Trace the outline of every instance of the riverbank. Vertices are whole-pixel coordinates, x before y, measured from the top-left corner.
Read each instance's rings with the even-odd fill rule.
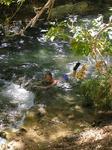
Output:
[[[97,149],[102,150],[110,150],[112,147],[111,148],[112,137],[111,132],[112,134],[112,122],[109,122],[109,120],[112,121],[111,118],[112,112],[104,113],[106,112],[99,112],[95,118],[95,114],[93,118],[93,115],[91,111],[81,113],[81,109],[83,112],[83,109],[79,106],[72,104],[67,104],[64,108],[59,105],[53,105],[39,110],[39,105],[36,106],[31,109],[27,112],[26,118],[24,124],[18,131],[9,133],[7,130],[6,135],[7,139],[7,144],[2,145],[2,149],[0,150],[5,150],[8,148],[16,149],[21,150],[54,150],[62,149],[66,150],[70,150],[74,149],[79,150],[88,150],[92,149],[97,150]]]

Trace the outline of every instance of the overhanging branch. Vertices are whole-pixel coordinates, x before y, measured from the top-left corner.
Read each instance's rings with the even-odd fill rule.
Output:
[[[53,9],[54,1],[56,0],[48,0],[46,4],[42,7],[40,11],[38,12],[37,13],[34,18],[31,19],[31,20],[26,26],[20,33],[20,34],[24,34],[24,33],[26,30],[27,29],[30,27],[34,27],[36,23],[44,12],[48,9],[49,14],[48,12],[48,18],[49,18],[51,11],[52,7]]]

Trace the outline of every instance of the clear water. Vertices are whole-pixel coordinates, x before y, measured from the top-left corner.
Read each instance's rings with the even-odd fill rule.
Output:
[[[21,120],[24,120],[24,116],[26,111],[34,105],[35,93],[33,93],[24,88],[24,84],[26,83],[25,77],[28,80],[32,79],[34,75],[38,78],[40,78],[41,74],[46,70],[50,70],[56,78],[60,78],[61,77],[63,73],[67,72],[70,70],[69,66],[73,65],[73,61],[75,60],[75,57],[66,50],[67,47],[63,50],[63,43],[54,43],[50,44],[41,40],[42,36],[39,43],[37,39],[37,44],[36,44],[29,49],[23,49],[17,52],[16,53],[16,49],[11,51],[7,51],[1,54],[0,59],[0,64],[1,68],[0,77],[1,77],[0,82],[0,130],[11,127],[16,128],[20,125],[22,124]]]
[[[17,39],[17,41],[14,41],[15,46],[13,46],[13,44],[6,43],[2,43],[1,47],[0,58],[0,69],[1,67],[0,74],[0,131],[5,129],[6,128],[17,128],[23,123],[25,115],[25,112],[34,105],[35,101],[38,103],[47,104],[52,106],[51,101],[52,101],[54,105],[58,102],[62,103],[61,99],[69,103],[71,103],[74,101],[74,97],[72,96],[76,95],[73,88],[70,83],[63,82],[61,86],[62,90],[60,94],[60,91],[57,93],[56,89],[53,91],[47,93],[43,91],[40,95],[36,96],[36,94],[32,92],[27,90],[24,86],[27,81],[31,79],[32,79],[35,75],[38,79],[44,71],[49,70],[53,73],[54,77],[59,79],[62,78],[63,74],[71,71],[74,65],[77,61],[79,61],[83,64],[87,63],[90,67],[88,71],[88,74],[92,74],[90,73],[94,71],[94,66],[91,66],[95,63],[91,61],[89,61],[89,58],[81,58],[73,55],[71,51],[67,50],[69,49],[69,45],[67,43],[60,41],[52,42],[46,42],[43,35],[39,36],[35,36],[37,37],[30,36],[27,41],[26,39],[22,38]],[[109,63],[110,59],[111,58],[106,58]],[[68,93],[72,89],[73,89],[72,93]],[[55,95],[55,97],[51,98],[53,97],[50,95]]]

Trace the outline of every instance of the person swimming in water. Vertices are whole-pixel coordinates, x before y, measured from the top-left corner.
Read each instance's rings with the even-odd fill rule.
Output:
[[[31,89],[35,90],[38,89],[48,89],[56,85],[59,81],[59,80],[54,79],[54,78],[51,72],[50,71],[46,71],[43,76],[42,80],[37,82],[35,80],[35,83],[31,83]]]
[[[28,90],[32,90],[35,91],[37,89],[41,89],[39,90],[44,89],[48,89],[56,85],[57,83],[58,85],[59,80],[57,80],[55,79],[50,71],[46,71],[41,79],[42,80],[36,80],[36,78],[35,77],[30,80],[27,82],[26,82],[25,86]]]
[[[52,73],[50,71],[46,71],[43,78],[42,83],[42,87],[46,88],[47,89],[55,85],[60,81],[55,79],[54,80]]]

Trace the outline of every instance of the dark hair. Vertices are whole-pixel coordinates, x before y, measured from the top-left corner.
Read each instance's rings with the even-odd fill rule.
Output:
[[[52,77],[52,73],[50,71],[46,71],[44,74],[44,76],[48,75]]]
[[[80,62],[77,62],[75,66],[73,67],[73,71],[76,71],[81,64]]]

